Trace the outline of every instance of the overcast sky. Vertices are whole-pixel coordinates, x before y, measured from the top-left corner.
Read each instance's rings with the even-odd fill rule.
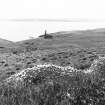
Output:
[[[0,0],[0,18],[4,19],[4,18],[8,19],[6,18],[77,18],[100,19],[105,19],[105,0]]]
[[[35,30],[30,24],[29,28],[28,25],[23,23],[8,23],[8,21],[13,20],[20,22],[25,21],[25,22],[38,21],[46,21],[48,18],[48,21],[54,20],[58,21],[58,20],[66,22],[70,20],[71,21],[96,21],[100,22],[104,21],[105,23],[105,0],[0,0],[0,35],[4,38],[8,38],[6,39],[17,41],[15,40],[20,40],[25,38],[25,34],[30,34],[27,30],[29,29],[34,32],[33,30]],[[37,31],[42,31],[41,30],[37,30],[40,29],[40,28],[41,27],[36,28]],[[20,36],[16,38],[14,35],[14,34],[16,35],[20,35]],[[24,36],[22,36],[23,32],[24,34]],[[42,28],[45,26],[41,26]],[[28,32],[25,32],[26,31]]]

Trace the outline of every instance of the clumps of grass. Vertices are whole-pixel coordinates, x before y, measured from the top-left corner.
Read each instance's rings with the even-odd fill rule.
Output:
[[[89,69],[85,70],[76,69],[70,66],[63,67],[51,64],[36,65],[35,67],[25,69],[20,72],[15,74],[4,81],[0,86],[0,104],[3,105],[104,105],[105,103],[105,77],[101,77],[100,75],[105,74],[105,72],[101,72],[99,71],[104,71],[104,67],[105,63],[104,64],[105,59],[101,58],[97,59],[99,60],[95,60]],[[97,67],[99,66],[100,68]]]
[[[12,75],[16,73],[13,71],[5,73],[8,75]]]
[[[17,66],[16,71],[20,70],[19,66],[18,68]]]
[[[6,67],[9,65],[7,63],[3,65]]]
[[[80,50],[75,51],[69,50],[71,51],[66,51],[58,52],[50,54],[47,54],[40,59],[44,62],[50,62],[54,64],[56,64],[62,66],[66,66],[73,65],[75,68],[85,70],[83,69],[88,69],[91,65],[91,63],[95,60],[93,59],[97,59],[97,55],[95,55],[95,54],[91,52],[91,53],[82,49]]]
[[[19,73],[21,74],[16,74],[7,80],[0,88],[0,89],[2,92],[1,99],[0,97],[0,102],[2,102],[2,104],[7,104],[8,102],[8,105],[14,104],[15,105],[35,105],[33,104],[40,105],[53,105],[63,103],[64,99],[65,101],[67,90],[68,86],[67,86],[68,84],[66,83],[67,81],[70,82],[69,75],[63,76],[65,75],[61,75],[61,69],[59,68],[53,67],[55,66],[49,67],[41,67],[41,65],[40,65],[33,69],[34,70],[36,71],[32,71],[32,69],[24,70],[26,71]],[[19,80],[23,79],[22,80],[22,81]],[[5,88],[2,88],[3,87]]]
[[[64,67],[51,64],[39,64],[41,65],[37,65],[32,68],[28,68],[21,71],[17,73],[9,78],[6,79],[6,80],[11,82],[11,81],[15,80],[19,80],[20,79],[21,80],[28,77],[26,76],[30,76],[30,72],[32,76],[33,73],[35,76],[35,74],[40,72],[43,71],[44,71],[45,73],[46,69],[51,71],[54,72],[58,72],[59,70],[59,73],[64,74],[64,73],[69,74],[69,73],[78,71],[80,71],[70,66],[68,66]]]
[[[37,57],[39,53],[35,52],[25,52],[23,53],[19,53],[15,54],[11,53],[6,53],[0,54],[0,79],[2,82],[2,78],[1,78],[2,76],[4,80],[5,79],[9,76],[10,76],[12,75],[8,75],[7,71],[12,71],[16,72],[22,70],[26,68],[32,68],[37,61]]]

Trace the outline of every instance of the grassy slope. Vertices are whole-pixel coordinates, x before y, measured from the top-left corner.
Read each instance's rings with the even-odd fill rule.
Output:
[[[16,44],[15,49],[14,47],[11,51],[14,53],[10,53],[0,54],[0,79],[4,79],[4,78],[9,76],[12,74],[16,73],[16,72],[28,67],[33,67],[35,63],[42,62],[49,62],[60,65],[64,66],[67,65],[73,65],[78,68],[84,68],[82,69],[89,67],[91,63],[96,57],[96,56],[93,51],[95,49],[96,51],[95,45],[96,46],[100,46],[100,43],[103,43],[104,46],[104,29],[100,29],[98,30],[79,31],[71,32],[62,32],[52,33],[51,35],[55,36],[52,38],[54,39],[47,39],[41,38],[33,39],[15,43]],[[103,45],[101,49],[98,48],[99,52],[100,53],[104,53],[104,47]],[[94,49],[90,50],[85,49],[87,46],[94,48]],[[101,42],[97,44],[96,42]]]
[[[41,38],[33,39],[15,43],[17,47],[13,48],[11,53],[7,53],[3,54],[0,55],[0,80],[3,80],[23,69],[28,67],[32,68],[35,64],[40,63],[44,63],[46,62],[64,66],[69,65],[71,65],[79,69],[85,69],[89,68],[93,60],[97,58],[97,55],[93,52],[96,52],[100,54],[104,54],[105,44],[105,38],[104,33],[105,35],[105,31],[104,29],[101,29],[97,30],[80,31],[70,32],[62,32],[54,33],[50,34],[53,35],[53,39],[47,39]],[[38,74],[37,82],[35,83],[29,84],[31,83],[23,82],[26,84],[19,84],[19,87],[13,87],[10,82],[10,84],[3,84],[0,88],[1,93],[0,98],[0,104],[5,105],[90,105],[86,103],[91,103],[91,105],[104,105],[104,79],[98,83],[93,81],[91,78],[91,74],[88,76],[81,73],[74,73],[72,77],[72,75],[64,75],[63,77],[58,73],[54,72],[50,72],[51,76],[47,75],[49,72],[46,70],[59,70],[56,68],[49,68],[45,70],[47,71],[46,72],[38,73],[37,76]],[[65,95],[69,89],[71,90],[73,97],[69,98]],[[99,70],[104,70],[104,66],[100,66]],[[42,75],[43,73],[43,77],[39,77]],[[97,102],[99,104],[94,104]],[[95,97],[94,99],[94,95],[96,95]],[[85,49],[88,48],[90,49]]]
[[[6,53],[11,52],[12,47],[13,48],[15,48],[19,45],[16,45],[14,42],[10,41],[0,38],[0,53]]]
[[[21,46],[20,49],[21,50],[23,50],[25,48],[31,48],[31,50],[35,50],[34,51],[38,49],[42,50],[46,50],[46,49],[50,50],[65,49],[69,49],[74,47],[75,48],[83,48],[96,49],[97,53],[104,53],[105,51],[105,29],[97,29],[95,30],[78,31],[64,32],[51,33],[50,35],[54,36],[53,37],[52,39],[45,39],[42,37],[36,38],[38,39],[33,39],[22,41],[15,43]]]

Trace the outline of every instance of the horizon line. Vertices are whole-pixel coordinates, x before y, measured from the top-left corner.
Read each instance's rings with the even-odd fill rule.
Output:
[[[37,21],[41,22],[39,21],[44,22],[104,22],[105,20],[105,19],[92,19],[78,18],[72,18],[70,19],[66,18],[68,19],[63,18],[65,19],[61,18],[58,19],[54,18],[56,19],[46,18],[21,18],[19,19],[14,18],[10,19],[0,19],[0,21],[5,21],[18,22],[35,22],[33,21],[39,22]]]

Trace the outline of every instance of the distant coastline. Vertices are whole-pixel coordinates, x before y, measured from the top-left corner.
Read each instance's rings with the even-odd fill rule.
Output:
[[[30,39],[30,37],[37,38],[39,36],[44,34],[44,30],[46,29],[48,33],[63,32],[78,31],[87,30],[102,28],[102,30],[105,26],[105,22],[87,22],[89,21],[85,22],[86,21],[82,22],[62,22],[58,21],[60,22],[50,21],[38,21],[30,20],[24,21],[20,20],[18,21],[0,21],[0,38],[1,38],[15,42],[25,40]]]

